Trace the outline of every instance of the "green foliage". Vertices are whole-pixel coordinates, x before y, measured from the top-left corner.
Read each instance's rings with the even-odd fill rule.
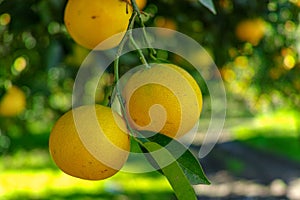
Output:
[[[197,1],[180,1],[166,0],[160,2],[149,0],[145,12],[150,13],[151,18],[146,21],[147,26],[160,25],[175,29],[188,35],[195,39],[208,50],[220,69],[229,93],[236,99],[245,101],[252,112],[259,112],[269,109],[286,106],[299,107],[299,97],[300,81],[297,75],[299,71],[298,40],[298,16],[299,8],[296,3],[287,0],[277,1],[251,1],[247,2],[234,0],[222,0],[213,2],[217,12],[215,16]],[[0,2],[0,39],[1,43],[0,54],[0,94],[4,94],[6,88],[11,84],[19,86],[27,93],[27,110],[21,115],[14,118],[2,119],[0,123],[3,134],[11,134],[16,131],[20,133],[36,131],[43,128],[42,132],[49,131],[55,119],[70,108],[73,82],[77,71],[88,51],[80,47],[73,42],[66,31],[63,21],[63,12],[66,1],[50,0],[35,1],[5,0]],[[240,41],[235,34],[236,27],[241,21],[259,17],[267,23],[265,34],[257,46],[248,42]],[[185,67],[185,63],[177,60],[172,56],[164,54],[163,59],[168,59]],[[25,59],[26,63],[24,69],[17,65],[18,58]],[[172,21],[173,27],[168,27],[167,23],[161,23],[163,18],[163,22]],[[202,1],[208,4],[212,1]],[[8,127],[4,124],[13,124]]]
[[[193,189],[186,178],[184,173],[180,167],[180,166],[172,156],[169,151],[168,151],[164,148],[158,144],[154,142],[145,142],[144,144],[143,142],[143,147],[147,149],[151,154],[151,155],[158,165],[158,166],[162,167],[161,170],[165,176],[166,176],[170,183],[176,195],[179,200],[184,200],[182,199],[191,200],[196,199],[196,195]],[[165,162],[169,162],[172,163],[165,166]],[[155,151],[160,151],[159,153],[155,153]]]
[[[73,84],[73,80],[77,70],[71,66],[64,63],[66,56],[71,53],[71,46],[73,42],[70,41],[63,24],[63,10],[65,1],[58,1],[54,0],[48,1],[26,1],[14,0],[12,1],[1,1],[0,6],[0,72],[0,87],[3,91],[11,85],[15,85],[22,89],[26,94],[27,98],[26,110],[19,116],[8,118],[0,117],[0,128],[3,134],[11,136],[29,133],[39,133],[48,132],[51,128],[54,121],[60,114],[71,108],[71,95]]]
[[[300,98],[299,29],[299,0],[254,0],[250,1],[230,0],[199,0],[184,0],[180,1],[170,0],[157,1],[149,0],[145,12],[150,13],[143,19],[147,26],[160,26],[177,30],[188,35],[200,43],[210,53],[220,70],[226,85],[227,91],[232,100],[245,103],[241,107],[249,110],[253,113],[259,113],[284,107],[290,107],[299,110],[300,106]],[[47,142],[42,138],[46,137],[56,119],[63,113],[71,108],[72,88],[78,68],[89,51],[75,44],[66,31],[63,21],[63,12],[66,0],[0,0],[0,99],[10,85],[17,85],[27,94],[27,106],[25,111],[20,115],[8,118],[0,116],[0,156],[4,153],[14,153],[21,149],[31,150],[31,148],[47,148]],[[172,164],[160,170],[169,180],[180,198],[185,190],[192,198],[194,194],[189,184],[209,184],[197,159],[187,150],[178,159],[174,158],[174,151],[163,150],[165,156],[173,160]],[[239,136],[248,144],[277,153],[282,151],[283,143],[288,156],[295,159],[295,152],[299,152],[299,143],[296,136],[300,128],[296,128],[293,132],[294,136],[288,136],[286,130],[260,129],[241,131]],[[239,24],[248,19],[261,19],[265,24],[265,31],[263,37],[256,43],[252,41],[246,41],[238,37],[236,31]],[[142,146],[149,152],[165,146],[171,141],[166,137],[159,135],[148,139]],[[168,53],[159,51],[160,60],[168,60],[189,69],[187,63]],[[121,61],[130,64],[122,66],[123,73],[140,61],[134,58],[130,57]],[[107,82],[102,85],[101,91],[108,91],[111,86]],[[100,98],[99,103],[106,102],[109,96],[105,95],[104,100]],[[270,137],[270,133],[275,134],[284,134],[279,137]],[[176,143],[179,149],[186,147]],[[37,144],[32,141],[43,141]],[[232,167],[239,169],[238,164]],[[253,137],[242,138],[246,135]],[[154,156],[155,161],[160,158]],[[188,70],[193,74],[193,69]],[[172,175],[178,174],[177,178]],[[158,165],[162,164],[157,160]],[[299,127],[299,117],[297,125]]]
[[[204,173],[204,172],[198,160],[188,149],[189,148],[185,146],[175,139],[175,140],[166,136],[158,133],[144,140],[151,142],[156,143],[161,146],[160,148],[164,147],[165,148],[170,152],[176,161],[177,162],[187,178],[192,185],[203,184],[210,184]],[[154,134],[148,131],[143,131],[142,134],[145,136],[150,135]],[[150,152],[152,151],[154,150],[150,150]]]
[[[242,101],[246,104],[248,109],[253,113],[259,113],[268,110],[274,110],[280,107],[293,107],[299,109],[299,102],[300,80],[298,75],[300,70],[299,59],[299,21],[298,17],[299,9],[299,1],[294,1],[284,0],[280,1],[272,0],[273,1],[259,0],[249,1],[227,0],[214,1],[215,7],[218,14],[214,15],[196,1],[178,1],[167,0],[159,5],[157,16],[162,17],[166,20],[171,20],[176,23],[175,29],[190,36],[200,42],[211,55],[220,70],[226,86],[228,94],[232,97],[231,100]],[[246,20],[252,20],[259,19],[265,22],[265,31],[261,39],[256,43],[242,40],[237,36],[236,31],[238,25]],[[253,29],[245,30],[244,35],[254,35],[257,28],[257,25]],[[157,18],[153,18],[155,23]],[[177,7],[172,5],[176,3]],[[184,10],[188,12],[181,12]]]
[[[210,184],[204,173],[202,168],[198,160],[184,145],[177,141],[162,134],[158,133],[154,134],[148,131],[143,131],[139,133],[135,132],[144,138],[138,139],[140,147],[144,153],[149,162],[153,165],[153,167],[167,177],[178,199],[196,199],[195,193],[191,185],[204,184]],[[154,136],[146,137],[150,135]]]

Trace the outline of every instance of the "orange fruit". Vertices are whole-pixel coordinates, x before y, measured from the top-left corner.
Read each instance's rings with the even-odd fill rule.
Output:
[[[86,48],[91,49],[103,50],[112,48],[118,45],[124,36],[123,32],[127,29],[132,12],[132,8],[126,0],[68,0],[65,10],[64,17],[65,24],[68,31],[71,37],[79,44]],[[117,36],[113,37],[113,39],[108,42],[104,42],[102,46],[97,47],[98,44],[104,41],[114,35],[119,33],[123,33]],[[137,5],[143,6],[143,0],[137,0]]]
[[[143,10],[145,7],[147,3],[147,0],[136,0],[136,2],[140,10]]]
[[[160,16],[157,16],[154,21],[154,24],[156,27],[170,29],[175,31],[176,29],[177,31],[177,26],[176,22],[172,19]],[[163,29],[161,30],[157,30],[157,32],[160,36],[167,37],[172,36],[172,33],[168,31],[164,31]]]
[[[7,117],[10,117],[15,116],[21,113],[25,110],[26,106],[26,96],[24,92],[19,88],[16,86],[11,86],[7,91],[3,97],[0,102],[0,115]]]
[[[235,31],[237,38],[241,40],[241,41],[245,41],[250,43],[255,46],[259,44],[260,40],[262,39],[265,34],[266,30],[266,23],[263,19],[257,18],[255,19],[248,19],[240,22],[237,26]]]
[[[49,147],[50,153],[55,163],[60,169],[69,175],[83,179],[92,180],[101,180],[112,176],[118,172],[126,162],[130,149],[130,138],[126,130],[126,126],[122,118],[117,114],[113,112],[110,108],[99,105],[89,105],[85,106],[82,106],[69,111],[59,118],[52,129],[49,140]]]
[[[197,83],[189,73],[183,69],[173,64],[156,64],[147,69],[139,70],[132,75],[126,83],[122,92],[126,103],[126,112],[132,127],[138,130],[145,130],[162,133],[170,137],[177,138],[182,136],[185,134],[195,126],[199,119],[202,108],[202,96],[201,91]]]

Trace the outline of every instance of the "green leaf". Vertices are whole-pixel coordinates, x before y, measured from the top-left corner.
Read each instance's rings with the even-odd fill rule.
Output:
[[[172,156],[176,158],[179,165],[188,179],[190,183],[190,184],[194,185],[201,184],[210,184],[209,180],[206,177],[201,165],[196,157],[182,144],[176,140],[173,139],[169,137],[159,133],[147,138],[149,141],[157,143],[162,146],[166,148],[172,155]],[[154,133],[147,131],[140,132],[145,136],[149,135]],[[151,158],[148,158],[149,162],[155,167],[157,168],[157,167],[153,161],[151,163]]]
[[[209,180],[207,178],[204,173],[202,168],[198,160],[194,159],[195,158],[190,151],[186,151],[182,156],[178,158],[177,162],[178,162],[186,175],[188,179],[192,185],[203,184],[210,184]]]
[[[144,144],[143,142],[143,147],[147,149],[150,153],[153,158],[157,163],[160,166],[165,166],[161,168],[162,171],[168,180],[174,191],[176,196],[177,196],[178,200],[197,200],[196,195],[194,190],[190,184],[183,171],[179,165],[174,158],[167,149],[154,142],[145,142]],[[166,166],[166,161],[167,162],[171,162],[172,163]]]
[[[199,0],[199,2],[209,9],[213,14],[216,14],[216,12],[214,4],[212,0]]]

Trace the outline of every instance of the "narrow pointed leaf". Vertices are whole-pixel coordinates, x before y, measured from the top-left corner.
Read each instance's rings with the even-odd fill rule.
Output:
[[[166,148],[176,159],[181,168],[191,184],[193,185],[202,184],[210,184],[210,183],[205,174],[199,161],[198,160],[184,145],[177,141],[169,137],[158,133],[153,136],[147,138],[149,141],[157,143],[162,146]],[[149,162],[155,167],[157,168],[157,166],[153,160],[151,162],[151,158],[148,158]],[[142,134],[147,135],[151,134],[151,132],[145,131],[143,131]],[[172,144],[169,143],[172,142]]]
[[[196,195],[194,190],[190,184],[183,171],[176,160],[175,159],[170,153],[168,150],[158,144],[154,142],[145,142],[143,145],[151,155],[156,162],[159,166],[165,166],[161,168],[163,174],[165,175],[173,189],[178,199],[179,200],[197,200]],[[171,163],[166,166],[166,162],[170,162]]]
[[[210,184],[209,180],[207,178],[204,173],[202,168],[198,160],[194,159],[195,158],[190,151],[186,151],[181,157],[179,157],[177,161],[180,165],[182,169],[188,178],[190,182],[192,185],[203,184]]]
[[[199,2],[205,6],[207,8],[214,14],[216,14],[216,12],[214,4],[212,0],[199,0]]]

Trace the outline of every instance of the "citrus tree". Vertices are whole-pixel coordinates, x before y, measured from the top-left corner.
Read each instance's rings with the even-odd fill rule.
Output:
[[[228,17],[225,23],[232,28],[232,33],[227,35],[228,40],[224,41],[228,60],[222,64],[222,72],[224,80],[228,83],[228,89],[235,97],[244,101],[248,106],[250,111],[254,114],[264,112],[268,112],[280,109],[286,109],[293,110],[298,125],[298,132],[300,132],[299,127],[299,76],[299,28],[298,23],[299,1],[268,1],[264,2],[253,1],[248,4],[236,1],[229,4],[222,4],[222,15]],[[227,13],[231,13],[234,9],[237,11],[235,15],[239,20],[232,20]]]
[[[179,129],[178,124],[179,118],[174,110],[178,109],[179,102],[170,90],[154,84],[150,84],[133,93],[134,83],[143,81],[144,77],[151,77],[155,82],[157,78],[168,80],[170,75],[176,80],[185,80],[187,84],[174,85],[176,91],[192,91],[187,95],[194,94],[193,98],[184,99],[185,93],[179,99],[188,105],[195,104],[193,120],[184,121],[181,136],[198,117],[202,109],[202,98],[209,95],[204,83],[190,63],[173,53],[157,49],[138,50],[125,56],[107,54],[103,58],[114,56],[114,61],[97,83],[96,96],[82,90],[81,96],[85,98],[95,96],[95,100],[101,107],[96,106],[95,110],[87,107],[72,109],[72,94],[76,75],[81,64],[98,43],[103,41],[113,34],[135,28],[155,26],[179,31],[188,35],[203,45],[213,58],[220,70],[230,97],[244,102],[248,110],[255,113],[287,106],[299,110],[299,29],[298,23],[299,1],[295,0],[248,1],[228,0],[206,1],[191,0],[177,1],[172,0],[156,1],[152,0],[144,1],[93,1],[96,5],[90,4],[84,5],[82,1],[36,0],[1,0],[0,5],[0,89],[1,100],[0,107],[0,154],[9,150],[9,137],[17,137],[30,133],[48,133],[52,131],[50,138],[50,150],[53,158],[61,169],[74,176],[89,179],[103,179],[116,173],[126,161],[126,152],[116,153],[115,161],[100,162],[93,155],[110,154],[109,148],[116,152],[115,147],[101,148],[101,142],[89,141],[93,134],[84,124],[90,124],[88,116],[97,116],[94,120],[105,124],[101,131],[96,128],[102,137],[108,138],[106,144],[116,144],[117,149],[127,149],[131,146],[131,151],[143,152],[147,157],[148,162],[161,173],[166,175],[179,199],[196,198],[191,185],[200,183],[209,184],[198,161],[189,150],[177,141],[176,133]],[[107,44],[101,45],[100,51],[108,49],[122,49],[126,42],[135,45],[135,38],[129,32],[119,35]],[[163,105],[169,115],[153,114],[159,120],[146,130],[142,128],[152,119],[138,111],[147,110],[154,104]],[[149,70],[137,72],[128,83],[118,91],[118,79],[138,63],[143,63]],[[172,149],[162,148],[171,142],[184,153],[179,156]],[[87,138],[79,137],[76,130],[86,129]],[[113,105],[114,99],[120,107],[118,111],[108,108]],[[87,145],[81,146],[80,140],[92,145],[93,149],[85,149]],[[160,32],[160,37],[172,37],[169,32]],[[147,66],[149,60],[154,60],[158,66]],[[196,58],[202,57],[201,52],[193,52]],[[137,147],[128,144],[128,136]],[[82,165],[69,171],[79,161]],[[181,111],[190,113],[189,106]],[[162,120],[168,122],[164,128],[161,124]],[[152,134],[162,127],[160,134]],[[63,136],[63,140],[59,143],[57,137]],[[116,130],[115,136],[110,134],[111,130]],[[120,119],[122,125],[116,122],[116,118]],[[79,158],[73,153],[83,155]],[[83,128],[78,121],[83,121]],[[170,161],[168,166],[164,160]],[[149,39],[146,34],[143,39]],[[155,153],[159,148],[160,154]],[[87,34],[81,36],[82,31]],[[146,90],[153,90],[152,94]],[[111,167],[112,162],[116,167]]]
[[[117,48],[113,68],[114,81],[108,107],[101,105],[89,106],[79,105],[59,118],[51,132],[49,146],[51,155],[57,165],[65,172],[73,176],[85,179],[94,180],[104,179],[113,175],[122,168],[126,161],[130,150],[130,138],[132,143],[136,143],[138,148],[136,152],[144,153],[151,165],[158,171],[167,177],[178,199],[196,199],[196,195],[192,187],[193,184],[210,184],[207,179],[197,158],[181,143],[177,139],[186,134],[195,126],[199,119],[202,108],[202,95],[199,86],[193,77],[181,67],[159,61],[155,49],[149,47],[149,55],[157,64],[148,64],[148,58],[139,47],[131,30],[137,26],[142,27],[143,31],[142,35],[147,44],[149,39],[145,28],[143,16],[148,16],[147,12],[143,13],[137,1],[122,1],[116,0],[108,2],[103,0],[89,2],[69,0],[66,5],[64,19],[67,30],[75,41],[83,47],[96,51]],[[119,76],[121,52],[127,42],[134,47],[143,67],[132,74],[124,84],[123,89],[119,82]],[[158,110],[152,108],[157,105],[163,106],[165,116]],[[108,108],[116,103],[120,110],[116,110]],[[114,15],[109,12],[110,8],[114,8]],[[127,31],[116,35],[119,31]],[[121,120],[125,125],[119,125]],[[209,8],[213,9],[212,3]],[[111,40],[106,40],[112,36]]]
[[[299,98],[297,94],[299,93],[298,79],[299,67],[299,21],[298,17],[299,9],[299,1],[295,0],[271,1],[249,1],[227,0],[221,0],[215,2],[216,15],[210,13],[206,13],[202,6],[196,3],[188,4],[184,2],[178,2],[179,7],[171,7],[171,3],[167,2],[159,6],[164,7],[156,14],[161,17],[155,21],[161,24],[162,18],[164,19],[164,24],[175,28],[180,31],[189,35],[199,41],[210,52],[221,71],[223,79],[226,85],[228,97],[236,104],[243,101],[247,106],[247,110],[253,115],[265,112],[270,112],[279,109],[290,109],[294,111],[296,115],[296,119],[299,119]],[[178,15],[180,9],[189,10],[188,14],[182,13]],[[171,19],[176,24],[171,26],[166,22]],[[242,113],[237,116],[243,116]]]

